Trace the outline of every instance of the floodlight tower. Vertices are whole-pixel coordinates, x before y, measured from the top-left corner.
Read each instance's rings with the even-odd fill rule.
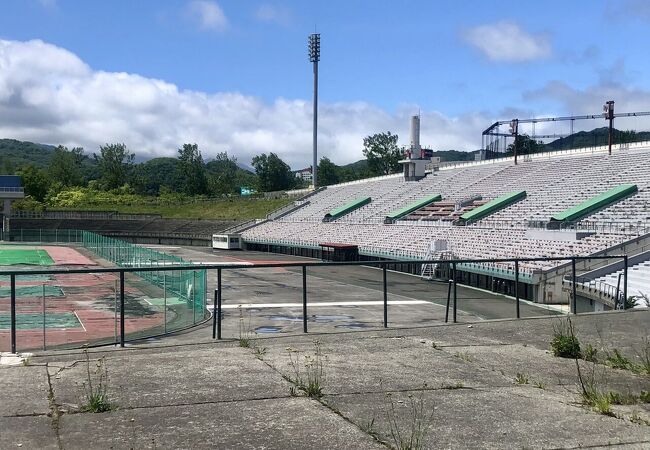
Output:
[[[313,98],[313,153],[312,180],[314,189],[317,189],[317,167],[318,163],[317,156],[317,132],[318,98],[318,63],[320,59],[320,34],[314,33],[309,36],[308,43],[309,60],[313,63],[313,79],[314,83]]]
[[[609,121],[608,145],[608,152],[611,156],[613,137],[613,130],[614,108],[614,101],[608,101],[604,104],[603,108],[605,119]]]

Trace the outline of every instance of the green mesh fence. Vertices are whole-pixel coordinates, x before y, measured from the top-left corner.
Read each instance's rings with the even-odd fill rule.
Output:
[[[79,231],[79,242],[86,248],[102,258],[110,261],[121,267],[130,268],[160,268],[178,265],[189,265],[190,263],[179,257],[132,244],[121,240],[103,236],[87,231]],[[201,319],[207,314],[206,307],[206,282],[207,278],[205,269],[196,269],[194,270],[169,270],[133,272],[139,277],[154,285],[164,289],[169,297],[176,297],[194,309],[194,322]]]

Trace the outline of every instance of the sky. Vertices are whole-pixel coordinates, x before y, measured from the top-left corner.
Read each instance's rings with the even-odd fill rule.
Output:
[[[501,1],[393,0],[264,1],[250,0],[0,0],[0,136],[54,145],[81,146],[90,154],[106,143],[122,142],[140,158],[175,155],[184,142],[197,143],[206,160],[224,150],[246,165],[255,154],[275,152],[296,169],[308,166],[311,160],[312,69],[307,56],[307,36],[315,31],[321,34],[321,61],[319,67],[319,154],[341,165],[362,159],[363,137],[380,132],[398,133],[400,145],[408,145],[409,116],[421,113],[422,144],[436,150],[474,150],[481,147],[481,131],[497,120],[577,114],[599,114],[605,100],[615,99],[617,112],[650,111],[650,59],[646,55],[650,37],[650,0]],[[629,122],[620,128],[644,127]],[[548,125],[547,132],[563,132]]]

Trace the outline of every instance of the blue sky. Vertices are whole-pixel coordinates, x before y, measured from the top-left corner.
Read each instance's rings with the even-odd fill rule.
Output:
[[[503,1],[333,1],[175,0],[171,1],[1,0],[0,5],[0,68],[0,136],[85,146],[90,153],[102,142],[121,140],[142,156],[171,154],[185,141],[197,141],[206,156],[227,150],[245,163],[256,153],[275,150],[296,168],[309,162],[310,132],[311,71],[306,54],[306,36],[315,29],[322,34],[322,58],[320,67],[321,153],[342,164],[360,158],[363,136],[388,129],[400,133],[402,144],[407,142],[408,115],[422,110],[423,142],[435,148],[469,150],[480,147],[480,131],[493,120],[540,115],[599,113],[603,101],[613,95],[619,110],[650,110],[650,60],[646,54],[650,35],[650,3],[642,0],[517,2]],[[16,66],[18,56],[28,62]],[[30,74],[10,75],[19,70]]]

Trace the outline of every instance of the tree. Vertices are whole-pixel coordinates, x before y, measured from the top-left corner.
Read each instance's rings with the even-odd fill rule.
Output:
[[[384,133],[378,133],[363,139],[364,146],[363,153],[367,160],[370,171],[375,175],[387,175],[393,173],[398,172],[400,168],[398,162],[402,157],[402,152],[397,145],[398,135],[394,135],[389,132]]]
[[[54,151],[48,169],[51,179],[57,181],[61,186],[65,187],[78,186],[83,184],[82,166],[83,158],[83,148],[77,147],[69,151],[67,147],[59,146]]]
[[[326,186],[339,183],[341,180],[341,168],[333,163],[326,157],[322,157],[318,165],[318,180],[320,185]]]
[[[182,148],[178,150],[179,155],[178,157],[179,163],[178,167],[179,175],[182,185],[183,192],[189,195],[202,195],[207,193],[208,189],[208,185],[204,162],[200,151],[197,144],[184,144]]]
[[[132,176],[130,178],[130,183],[139,194],[152,195],[159,195],[162,187],[170,191],[179,192],[182,187],[182,183],[179,178],[179,161],[177,158],[165,157],[158,157],[133,166]]]
[[[134,154],[130,153],[124,144],[107,144],[100,147],[100,155],[93,155],[100,170],[102,184],[104,188],[109,190],[118,188],[125,184],[133,166]]]
[[[220,195],[222,194],[237,193],[240,187],[237,182],[237,176],[239,169],[236,158],[230,158],[226,152],[221,152],[216,155],[215,159],[211,160],[206,164],[209,180],[209,189],[211,194]]]
[[[258,187],[260,191],[278,191],[292,188],[296,184],[296,179],[289,166],[283,161],[276,154],[271,152],[269,155],[263,154],[255,156],[252,160],[252,164],[256,171],[258,178]]]
[[[516,139],[517,147],[517,151],[518,155],[532,154],[545,151],[545,145],[540,141],[536,141],[528,136],[527,134],[519,134]],[[509,144],[505,152],[509,155],[514,155],[514,142]]]
[[[50,183],[47,173],[43,170],[32,165],[28,165],[21,168],[17,173],[21,178],[25,193],[34,199],[40,202],[43,202],[47,194]]]

